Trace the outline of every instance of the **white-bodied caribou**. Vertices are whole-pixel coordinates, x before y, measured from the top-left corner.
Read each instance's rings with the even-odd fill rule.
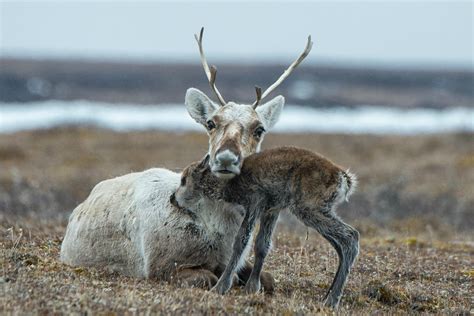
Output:
[[[172,278],[190,285],[212,287],[224,270],[232,254],[232,244],[243,219],[243,214],[225,202],[204,198],[189,209],[179,208],[173,199],[174,193],[180,185],[181,174],[159,168],[155,168],[140,172],[128,174],[101,182],[95,186],[88,197],[72,211],[61,248],[60,259],[71,266],[97,266],[135,277],[168,279]],[[284,98],[280,95],[261,105],[262,100],[288,76],[310,52],[312,44],[310,37],[304,51],[264,93],[257,87],[257,98],[253,104],[241,104],[225,101],[216,86],[216,68],[208,66],[202,44],[203,28],[199,36],[195,35],[204,69],[212,90],[217,96],[219,103],[214,102],[202,92],[194,88],[187,89],[185,104],[191,117],[206,128],[209,138],[209,165],[214,175],[221,178],[230,179],[239,174],[244,158],[259,151],[265,133],[276,124],[284,105]],[[239,266],[238,278],[244,283],[250,274],[251,266],[243,260]],[[262,274],[262,286],[271,291],[273,280],[269,274]]]

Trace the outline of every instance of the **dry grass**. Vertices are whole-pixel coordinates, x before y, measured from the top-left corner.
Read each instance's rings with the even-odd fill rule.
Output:
[[[80,313],[89,312],[109,314],[163,313],[184,314],[225,314],[254,313],[291,315],[296,314],[332,313],[319,304],[333,276],[337,259],[330,245],[313,232],[305,239],[306,231],[289,216],[284,216],[275,239],[275,247],[264,267],[277,279],[275,295],[245,295],[237,288],[224,298],[198,289],[185,289],[154,280],[137,280],[95,269],[72,268],[59,263],[58,254],[68,215],[74,206],[86,197],[90,190],[98,181],[129,172],[157,166],[180,168],[203,155],[207,146],[206,136],[201,134],[172,134],[149,132],[119,134],[108,131],[78,128],[18,133],[0,137],[0,314],[50,313]],[[474,240],[472,229],[474,222],[474,151],[471,134],[414,136],[269,135],[265,143],[266,147],[291,144],[319,151],[342,165],[348,166],[359,175],[361,186],[349,205],[341,208],[340,214],[362,232],[361,253],[352,273],[339,311],[344,314],[405,313],[439,313],[468,314],[473,312]]]
[[[320,302],[331,281],[337,262],[335,253],[329,245],[313,232],[307,241],[304,234],[298,234],[281,228],[275,239],[275,248],[267,260],[266,269],[272,272],[276,280],[276,293],[272,296],[243,294],[240,288],[236,288],[224,297],[198,289],[178,288],[172,285],[154,280],[139,280],[111,274],[95,269],[71,268],[59,262],[58,256],[64,225],[53,221],[38,222],[24,220],[21,226],[2,225],[0,242],[2,273],[0,280],[1,295],[0,312],[18,314],[31,313],[79,313],[88,312],[114,314],[130,313],[227,314],[258,313],[291,315],[295,314],[332,313],[327,309],[322,308]],[[466,243],[422,242],[416,239],[378,238],[362,240],[360,256],[350,277],[339,312],[345,314],[353,313],[366,314],[378,312],[404,314],[410,312],[450,313],[467,313],[471,311],[474,245]]]
[[[469,231],[474,225],[474,148],[472,144],[472,134],[460,134],[413,136],[327,135],[269,135],[265,138],[264,148],[291,144],[320,152],[343,166],[350,167],[359,177],[360,185],[350,204],[340,208],[340,214],[353,222],[362,218],[366,224],[368,219],[378,229],[398,230],[410,234],[423,232],[438,237],[449,236],[454,231]],[[102,180],[131,172],[153,167],[166,167],[172,169],[180,169],[203,156],[208,145],[206,135],[194,133],[177,134],[154,132],[117,133],[110,131],[82,128],[69,128],[0,135],[0,209],[11,216],[66,217],[72,209],[88,195],[93,186]],[[372,228],[368,227],[366,233],[370,232]]]

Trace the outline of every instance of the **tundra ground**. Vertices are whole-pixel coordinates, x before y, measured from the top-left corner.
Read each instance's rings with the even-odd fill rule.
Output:
[[[324,309],[320,303],[333,277],[338,259],[329,244],[312,232],[306,241],[305,233],[289,232],[282,226],[274,238],[274,249],[268,257],[265,268],[273,274],[276,280],[276,291],[272,296],[263,294],[247,295],[238,287],[223,297],[200,289],[179,288],[170,284],[154,280],[140,280],[108,273],[99,269],[74,268],[62,264],[58,259],[65,224],[52,221],[25,221],[16,225],[4,221],[0,227],[2,234],[0,241],[2,271],[0,279],[1,298],[0,312],[5,314],[46,313],[71,313],[144,314],[155,313],[178,314],[229,314],[256,313],[292,315],[296,314],[331,313],[330,309]],[[345,313],[370,314],[376,312],[396,313],[419,312],[465,314],[472,313],[473,258],[474,248],[472,242],[450,242],[428,241],[412,237],[380,236],[376,238],[362,238],[360,256],[350,276],[339,311]]]
[[[283,215],[274,239],[274,249],[266,260],[265,270],[273,273],[276,280],[275,295],[246,295],[237,287],[224,297],[199,289],[186,289],[155,280],[139,280],[109,273],[103,270],[67,267],[59,261],[59,249],[70,212],[100,180],[151,167],[164,167],[179,169],[202,157],[207,146],[207,137],[202,134],[179,134],[152,132],[123,133],[83,128],[69,128],[0,135],[0,309],[1,314],[50,313],[74,313],[141,314],[152,313],[195,314],[236,314],[240,313],[291,314],[332,313],[319,305],[336,271],[337,257],[331,246],[314,232],[308,232],[290,216]],[[350,277],[339,311],[344,314],[395,313],[439,313],[468,314],[473,312],[474,244],[472,229],[474,222],[474,151],[471,134],[413,136],[323,135],[269,135],[263,144],[267,147],[290,144],[316,150],[359,175],[360,187],[349,203],[340,208],[341,216],[361,231],[361,252]]]

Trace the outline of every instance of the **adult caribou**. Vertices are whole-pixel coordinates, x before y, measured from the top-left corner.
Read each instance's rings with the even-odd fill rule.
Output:
[[[141,172],[133,173],[104,181],[96,185],[86,200],[75,208],[71,215],[61,249],[61,261],[73,266],[97,266],[128,275],[143,278],[154,278],[179,280],[189,285],[207,287],[214,285],[224,269],[232,253],[232,244],[244,216],[224,202],[205,198],[197,203],[193,212],[178,207],[173,199],[174,193],[180,184],[181,174],[164,169],[155,168]],[[209,138],[210,168],[217,177],[229,179],[239,174],[243,159],[249,155],[259,151],[264,135],[278,120],[284,104],[284,97],[278,96],[263,105],[259,103],[282,82],[301,62],[311,50],[312,44],[310,36],[305,50],[264,93],[256,86],[257,99],[252,105],[226,102],[216,87],[216,68],[208,66],[202,44],[203,28],[199,36],[195,35],[199,48],[202,64],[211,87],[221,105],[215,103],[201,91],[191,87],[186,93],[185,104],[191,117],[206,128]],[[237,278],[244,284],[250,273],[251,265],[242,261]],[[262,274],[262,286],[268,290],[272,290],[273,280],[270,274]]]

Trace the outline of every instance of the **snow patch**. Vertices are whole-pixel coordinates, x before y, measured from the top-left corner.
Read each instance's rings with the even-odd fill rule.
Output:
[[[204,131],[204,128],[192,120],[189,116],[184,105],[174,104],[150,106],[130,104],[113,104],[85,101],[46,101],[27,103],[0,103],[0,133],[11,133],[24,130],[45,129],[59,126],[78,125],[94,126],[119,131],[150,130],[179,131]],[[288,105],[284,108],[280,120],[272,130],[276,132],[295,133],[307,132],[312,133],[359,133],[382,134],[407,134],[453,132],[459,131],[474,132],[474,108],[450,108],[441,110],[433,109],[405,109],[370,106],[362,106],[354,108],[335,107],[324,109]]]

